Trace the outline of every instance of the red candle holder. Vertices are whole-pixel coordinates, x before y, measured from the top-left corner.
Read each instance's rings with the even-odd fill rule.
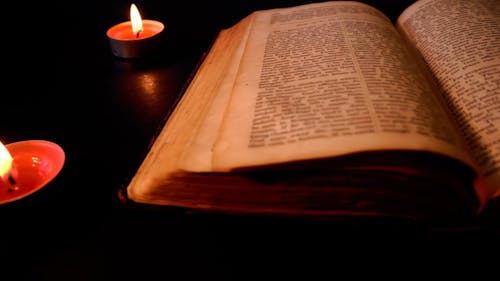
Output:
[[[12,183],[0,180],[0,204],[11,202],[25,197],[35,192],[45,186],[56,177],[64,165],[65,159],[65,154],[63,149],[58,145],[52,142],[41,140],[27,140],[4,145],[13,158],[13,166],[15,169],[15,188],[12,188]]]
[[[139,37],[135,37],[130,30],[131,30],[131,22],[124,22],[114,26],[108,30],[107,34],[112,52],[115,56],[123,58],[137,58],[146,56],[155,52],[156,51],[161,40],[161,33],[164,27],[162,23],[150,20],[143,20],[144,28],[144,32]]]

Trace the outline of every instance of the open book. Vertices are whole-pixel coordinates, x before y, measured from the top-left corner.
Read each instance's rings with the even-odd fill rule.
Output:
[[[496,0],[422,0],[414,3],[400,15],[395,25],[380,11],[366,4],[353,1],[329,1],[253,12],[233,26],[220,32],[183,95],[161,130],[137,172],[124,190],[126,201],[152,206],[169,206],[213,212],[308,216],[359,216],[449,220],[474,217],[489,202],[500,194],[500,57],[499,6]]]

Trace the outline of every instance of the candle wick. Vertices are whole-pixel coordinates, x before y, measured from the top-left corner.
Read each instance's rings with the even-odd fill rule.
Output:
[[[140,35],[143,30],[139,30],[138,32],[137,30],[136,37],[137,38],[139,38]]]
[[[10,186],[8,191],[10,192],[18,190],[19,188],[13,175],[10,171],[8,174],[8,179]]]

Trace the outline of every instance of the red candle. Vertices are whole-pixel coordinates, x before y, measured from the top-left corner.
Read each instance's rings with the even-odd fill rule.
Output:
[[[134,4],[131,4],[130,13],[130,21],[120,23],[108,29],[107,34],[110,44],[112,52],[115,56],[123,58],[136,58],[145,56],[155,51],[160,36],[165,26],[160,21],[142,19],[138,10]]]
[[[65,159],[65,154],[62,148],[56,144],[48,141],[40,140],[29,140],[7,144],[5,147],[0,141],[0,152],[9,152],[7,153],[0,153],[0,167],[7,168],[0,171],[0,204],[9,202],[20,199],[29,195],[42,188],[55,178],[63,166]],[[7,164],[12,163],[12,165]]]
[[[143,30],[138,34],[133,32],[132,23],[131,21],[123,22],[116,25],[107,30],[107,36],[112,39],[120,41],[128,41],[126,40],[138,41],[158,35],[164,28],[163,24],[157,21],[149,20],[142,20]]]

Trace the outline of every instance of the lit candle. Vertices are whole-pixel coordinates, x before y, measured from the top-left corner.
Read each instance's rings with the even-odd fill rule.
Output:
[[[65,154],[62,148],[56,144],[48,141],[40,140],[27,140],[8,144],[4,146],[0,141],[0,204],[9,202],[20,199],[29,195],[43,187],[56,177],[59,172],[62,168],[65,160]]]
[[[108,29],[107,34],[110,44],[112,52],[115,56],[123,58],[137,58],[153,53],[157,47],[160,36],[165,26],[160,21],[142,19],[140,14],[135,4],[131,4],[130,11],[130,21],[120,23]]]

